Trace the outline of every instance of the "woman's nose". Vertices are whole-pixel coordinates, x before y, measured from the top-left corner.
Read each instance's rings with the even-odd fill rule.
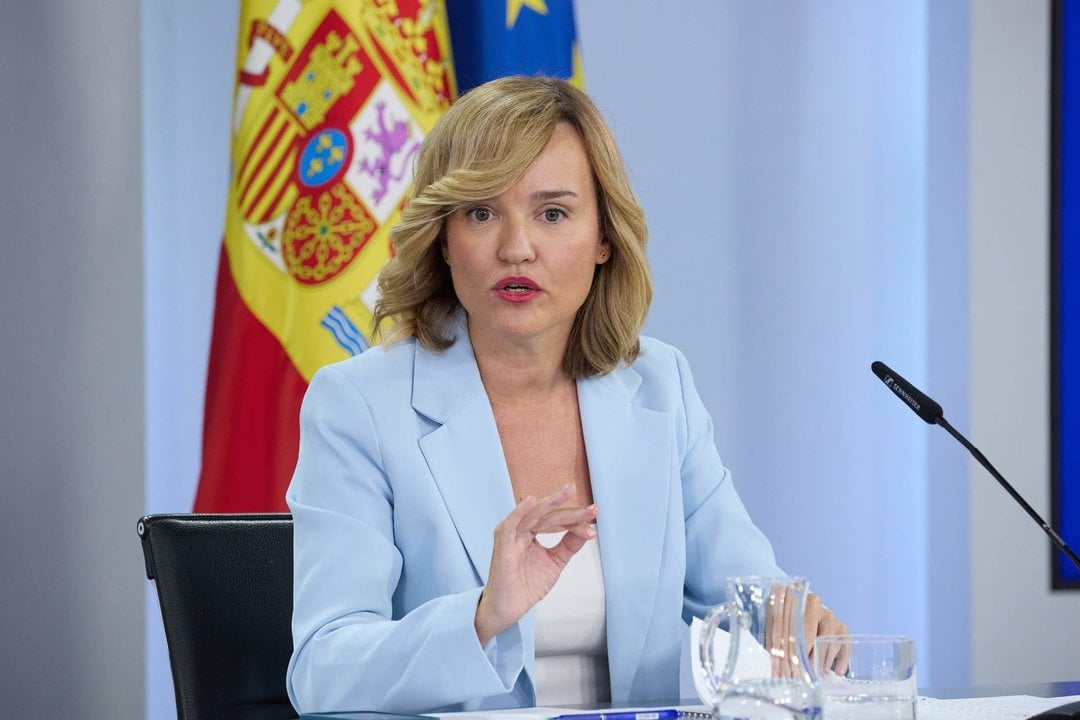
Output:
[[[527,222],[519,220],[512,219],[504,224],[503,235],[500,239],[499,250],[499,259],[511,265],[529,262],[535,259],[535,248],[527,226]]]

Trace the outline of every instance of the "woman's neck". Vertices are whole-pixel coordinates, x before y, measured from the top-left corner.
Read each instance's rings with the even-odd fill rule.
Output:
[[[479,372],[486,391],[493,401],[517,401],[550,395],[555,390],[563,389],[573,382],[562,368],[565,344],[536,344],[490,343],[470,335]]]

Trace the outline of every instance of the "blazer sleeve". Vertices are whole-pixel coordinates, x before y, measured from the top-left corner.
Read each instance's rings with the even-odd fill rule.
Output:
[[[771,544],[751,519],[734,486],[730,473],[721,460],[714,442],[713,423],[695,387],[687,360],[679,350],[674,349],[685,411],[685,448],[681,468],[686,540],[686,570],[683,617],[688,624],[693,617],[704,617],[712,607],[724,601],[723,579],[743,575],[777,576],[785,574],[777,565]]]
[[[523,640],[516,624],[481,648],[473,624],[481,588],[434,598],[399,617],[393,617],[393,598],[402,570],[402,556],[394,542],[393,489],[386,474],[376,425],[365,397],[340,370],[331,366],[320,370],[310,383],[300,414],[300,452],[287,500],[294,517],[294,605],[292,625],[294,648],[287,672],[288,696],[298,712],[373,710],[412,713],[456,706],[466,707],[475,699],[511,692],[524,664]]]

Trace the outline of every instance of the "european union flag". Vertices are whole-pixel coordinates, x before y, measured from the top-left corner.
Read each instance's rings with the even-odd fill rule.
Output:
[[[459,95],[489,80],[508,75],[545,75],[569,79],[581,88],[582,84],[572,0],[446,0],[446,4],[453,61]]]

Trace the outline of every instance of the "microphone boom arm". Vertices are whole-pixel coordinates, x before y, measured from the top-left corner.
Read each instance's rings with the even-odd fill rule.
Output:
[[[1062,537],[1048,524],[993,466],[981,451],[972,444],[958,431],[947,422],[942,414],[935,418],[935,423],[942,427],[967,449],[976,460],[988,471],[1009,494],[1044,531],[1054,543],[1076,566],[1080,569],[1080,558],[1067,545]]]

